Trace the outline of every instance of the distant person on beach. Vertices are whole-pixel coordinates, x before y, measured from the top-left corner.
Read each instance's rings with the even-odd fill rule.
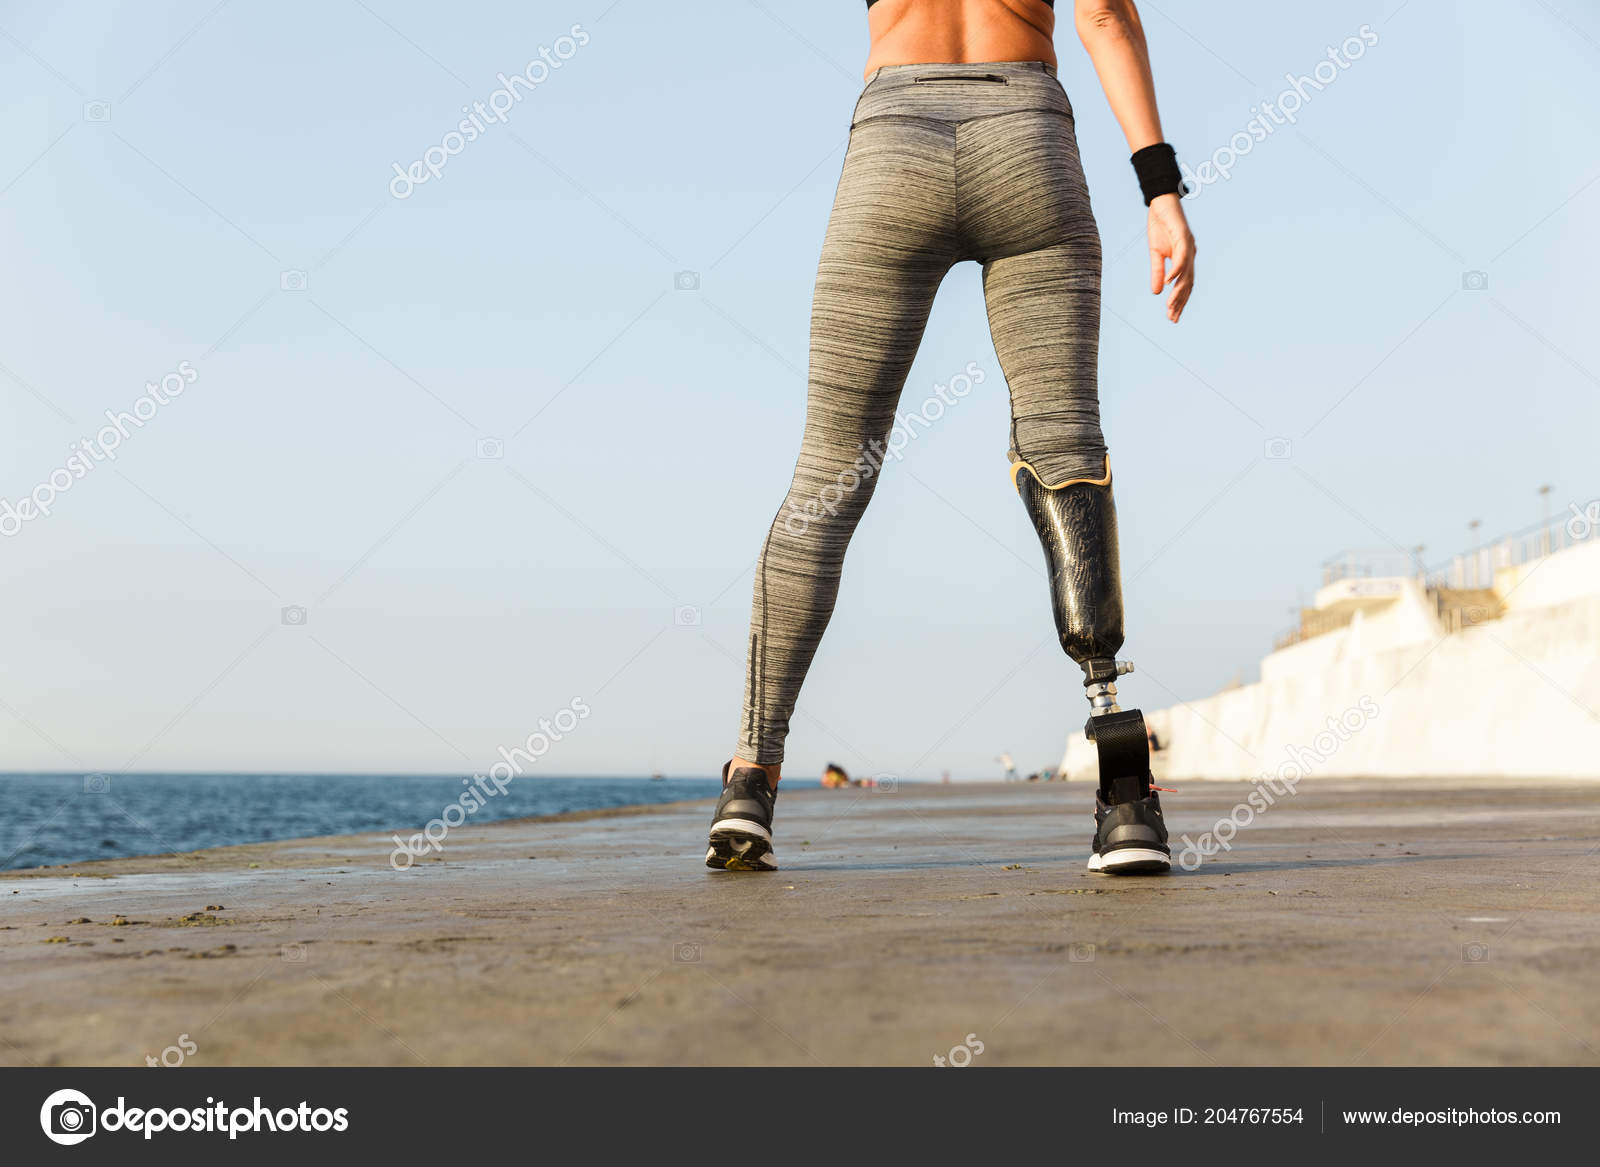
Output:
[[[791,714],[836,600],[846,548],[875,488],[900,395],[940,283],[954,263],[981,263],[991,334],[1010,393],[1010,476],[1044,546],[1059,642],[1082,670],[1101,769],[1090,870],[1123,874],[1167,871],[1171,862],[1157,794],[1151,789],[1146,731],[1140,711],[1118,709],[1114,679],[1132,667],[1115,659],[1123,641],[1121,585],[1110,461],[1099,419],[1097,372],[1102,250],[1077,149],[1072,104],[1056,79],[1053,0],[866,0],[871,46],[813,292],[806,424],[792,483],[757,560],[740,735],[710,830],[706,866],[731,870],[774,870],[773,812]],[[1177,323],[1193,290],[1195,246],[1180,201],[1184,188],[1174,150],[1163,139],[1143,28],[1133,0],[1075,0],[1074,24],[1130,149],[1132,169],[1148,211],[1150,288],[1166,294],[1165,315]]]

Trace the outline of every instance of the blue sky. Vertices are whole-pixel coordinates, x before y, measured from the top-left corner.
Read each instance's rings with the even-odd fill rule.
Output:
[[[186,361],[194,381],[0,545],[6,670],[0,677],[0,769],[479,770],[578,695],[594,712],[542,764],[563,773],[713,773],[733,745],[753,556],[788,482],[802,422],[810,289],[867,45],[862,5],[801,2],[202,3],[0,5],[0,255],[0,497],[14,503],[67,464],[73,446]],[[1226,146],[1268,100],[1367,25],[1377,42],[1190,203],[1201,278],[1182,325],[1169,326],[1146,288],[1143,216],[1124,145],[1069,26],[1056,38],[1107,255],[1101,373],[1103,416],[1117,476],[1129,621],[1127,703],[1156,707],[1247,678],[1335,551],[1427,545],[1430,563],[1466,546],[1471,518],[1490,533],[1536,522],[1544,482],[1557,510],[1600,494],[1594,218],[1600,207],[1600,12],[1576,2],[1163,3],[1143,4],[1167,135],[1192,165]],[[947,278],[902,404],[912,407],[972,361],[991,375],[890,467],[851,550],[837,613],[795,717],[789,768],[986,777],[1005,748],[1026,768],[1052,764],[1085,711],[1075,670],[1054,644],[1039,550],[1005,474],[1006,406],[973,265]],[[388,184],[544,50],[538,84],[402,200]]]

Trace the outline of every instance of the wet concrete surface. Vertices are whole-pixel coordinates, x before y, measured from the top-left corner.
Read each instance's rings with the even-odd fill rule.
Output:
[[[0,1065],[141,1064],[188,1039],[191,1064],[845,1064],[932,1065],[935,1056],[983,1064],[1600,1064],[1600,787],[1578,783],[1391,783],[1311,779],[1239,831],[1229,850],[1167,877],[1107,878],[1086,874],[1092,793],[1085,784],[904,786],[897,790],[786,791],[778,806],[779,873],[717,874],[700,865],[710,803],[684,803],[580,817],[456,828],[438,856],[396,872],[390,839],[368,836],[293,841],[0,875]],[[1176,783],[1165,801],[1177,853],[1243,802],[1245,783]]]

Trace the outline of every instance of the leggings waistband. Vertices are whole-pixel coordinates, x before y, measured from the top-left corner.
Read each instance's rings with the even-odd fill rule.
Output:
[[[1052,66],[1042,61],[907,64],[886,66],[874,71],[863,89],[852,118],[852,125],[870,118],[884,116],[907,116],[951,123],[1029,109],[1052,110],[1072,117],[1071,106]]]
[[[991,74],[1009,77],[1042,73],[1052,78],[1057,78],[1057,68],[1044,61],[1003,61],[995,62],[950,63],[917,63],[882,66],[869,75],[865,83],[868,87],[881,78],[886,79],[924,74],[929,75],[978,75]]]

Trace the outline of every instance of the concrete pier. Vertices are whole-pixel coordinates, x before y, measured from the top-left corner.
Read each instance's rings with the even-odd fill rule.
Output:
[[[438,856],[397,873],[388,839],[371,836],[317,839],[5,874],[0,888],[0,1064],[286,1064],[934,1064],[935,1057],[982,1066],[1048,1064],[1599,1064],[1600,1060],[1600,788],[1585,783],[1309,780],[1236,833],[1230,849],[1170,877],[1113,879],[1086,874],[1091,793],[1085,784],[904,786],[897,790],[787,791],[778,803],[779,873],[713,874],[700,865],[709,803],[456,829]],[[1245,783],[1183,783],[1165,800],[1177,850],[1242,804]]]

